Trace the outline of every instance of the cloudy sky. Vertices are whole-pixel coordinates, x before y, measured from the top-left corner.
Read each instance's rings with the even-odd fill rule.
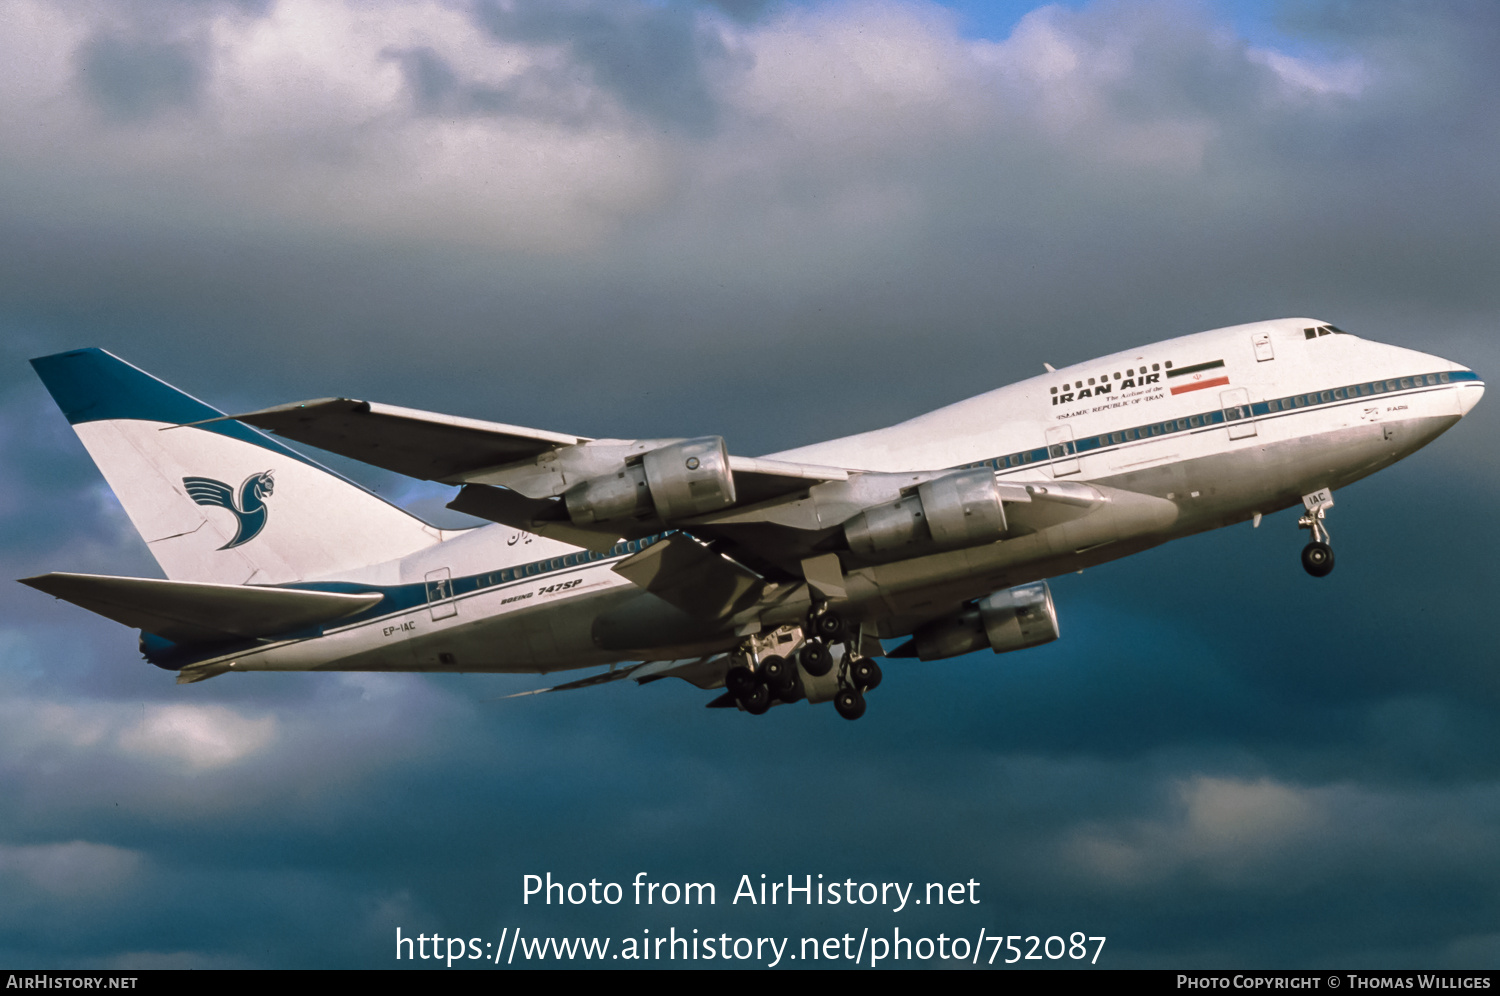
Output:
[[[157,576],[156,566],[24,360],[71,347],[102,346],[229,411],[340,394],[594,436],[724,435],[739,453],[765,453],[892,422],[1042,370],[1171,336],[1265,318],[1304,314],[1488,371],[1500,368],[1500,8],[1486,0],[1322,2],[865,3],[233,0],[8,0],[0,12],[0,561],[13,579],[54,569]],[[1404,464],[1340,493],[1331,521],[1340,569],[1325,581],[1303,575],[1292,512],[1055,581],[1064,639],[1022,654],[891,665],[860,723],[799,705],[758,718],[702,709],[706,696],[679,681],[501,701],[538,681],[502,676],[245,675],[182,687],[137,657],[134,633],[15,584],[0,589],[0,966],[392,966],[395,931],[498,937],[501,931],[827,936],[852,931],[1106,935],[1110,966],[1500,966],[1500,684],[1488,623],[1496,598],[1497,418],[1492,403]],[[966,910],[757,910],[727,904],[740,874],[879,881],[980,881],[980,905]],[[709,910],[522,906],[522,875],[548,872],[567,880],[714,881],[721,903]],[[382,493],[436,516],[447,492],[356,469]]]

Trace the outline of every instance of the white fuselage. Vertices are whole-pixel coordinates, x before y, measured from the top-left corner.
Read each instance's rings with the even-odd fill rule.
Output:
[[[1005,481],[1085,481],[1112,497],[1108,512],[1017,539],[850,571],[848,614],[875,621],[880,636],[893,637],[988,592],[1104,562],[1175,538],[1295,505],[1302,495],[1351,483],[1413,452],[1458,421],[1480,398],[1484,386],[1465,368],[1438,357],[1338,333],[1317,320],[1291,319],[1229,328],[1177,338],[1043,374],[887,428],[771,455],[778,459],[878,473],[927,471],[987,464]],[[364,616],[326,626],[318,637],[270,642],[211,658],[240,670],[422,670],[542,672],[642,658],[643,653],[601,649],[592,638],[592,619],[639,590],[610,568],[640,544],[603,556],[496,524],[475,528],[387,564],[324,580],[387,588],[386,603]],[[794,620],[806,601],[789,603],[787,621]],[[716,649],[733,647],[732,633]]]

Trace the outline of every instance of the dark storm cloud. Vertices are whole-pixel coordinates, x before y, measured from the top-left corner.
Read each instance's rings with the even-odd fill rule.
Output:
[[[23,151],[42,125],[11,135],[0,180],[0,345],[1,559],[14,578],[53,569],[153,575],[155,567],[23,360],[62,348],[100,344],[229,411],[336,393],[594,435],[726,434],[736,452],[762,452],[876,426],[1090,355],[1238,321],[1301,313],[1488,369],[1496,366],[1500,111],[1491,97],[1497,15],[1489,5],[1296,5],[1286,54],[1240,43],[1199,6],[1095,4],[1036,13],[999,44],[962,39],[945,12],[919,6],[755,8],[726,19],[681,5],[480,6],[451,19],[371,5],[374,41],[296,17],[298,5],[260,9],[271,68],[203,62],[187,103],[153,90],[193,49],[188,28],[92,23],[64,52],[115,38],[138,71],[136,97],[163,129],[180,109],[258,93],[206,127],[185,123],[158,149],[119,145],[140,129],[79,127],[44,153]],[[715,880],[722,904],[688,926],[817,934],[855,926],[827,910],[761,911],[726,904],[739,873],[983,881],[987,925],[1109,934],[1109,965],[1494,964],[1500,856],[1493,839],[1500,765],[1492,639],[1496,408],[1486,404],[1424,452],[1341,493],[1331,519],[1340,570],[1318,582],[1297,570],[1295,512],[1201,536],[1054,582],[1064,638],[1026,653],[921,664],[893,661],[859,724],[799,705],[756,718],[703,709],[704,694],[677,682],[496,701],[545,677],[237,675],[185,687],[137,658],[134,633],[13,584],[0,600],[0,787],[0,960],[26,964],[387,965],[395,930],[494,935],[502,928],[629,933],[689,922],[676,912],[521,906],[520,875]],[[869,923],[954,932],[969,926],[927,909]],[[300,51],[351,50],[328,84]],[[490,45],[530,54],[517,74],[493,76]],[[444,214],[422,201],[428,176],[460,206]]]

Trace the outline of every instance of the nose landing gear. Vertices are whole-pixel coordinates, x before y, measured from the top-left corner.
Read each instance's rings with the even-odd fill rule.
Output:
[[[1311,530],[1313,539],[1302,551],[1301,558],[1304,569],[1313,577],[1326,577],[1334,568],[1334,554],[1330,544],[1330,536],[1323,522],[1327,512],[1334,504],[1330,490],[1325,488],[1302,497],[1306,512],[1298,521],[1299,528]]]

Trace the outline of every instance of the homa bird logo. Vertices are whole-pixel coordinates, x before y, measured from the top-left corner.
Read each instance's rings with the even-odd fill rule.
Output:
[[[266,524],[269,510],[263,500],[274,492],[273,472],[267,471],[249,476],[241,485],[237,503],[231,486],[217,480],[201,477],[185,477],[183,483],[189,496],[198,505],[224,508],[235,515],[238,527],[236,535],[226,544],[218,549],[224,550],[240,546],[248,542],[260,533]]]

